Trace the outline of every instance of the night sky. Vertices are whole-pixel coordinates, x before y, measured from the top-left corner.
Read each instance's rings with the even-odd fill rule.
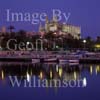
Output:
[[[16,31],[20,29],[23,29],[29,31],[37,31],[38,27],[38,25],[32,25],[31,23],[27,22],[7,22],[6,19],[6,14],[5,10],[7,9],[11,9],[14,12],[28,12],[32,13],[37,12],[47,12],[50,19],[51,19],[51,10],[54,9],[59,9],[64,12],[70,12],[71,14],[70,19],[69,17],[68,23],[75,25],[81,26],[82,30],[82,36],[87,37],[85,36],[97,37],[95,36],[100,36],[100,0],[0,0],[0,27],[3,26],[15,25]]]

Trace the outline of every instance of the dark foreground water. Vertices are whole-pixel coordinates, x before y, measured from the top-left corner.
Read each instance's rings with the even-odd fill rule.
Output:
[[[100,65],[79,65],[73,66],[75,65],[59,64],[44,64],[20,63],[0,63],[0,100],[100,100]],[[14,84],[15,81],[19,83],[18,84],[16,83]],[[57,81],[52,81],[55,80]]]

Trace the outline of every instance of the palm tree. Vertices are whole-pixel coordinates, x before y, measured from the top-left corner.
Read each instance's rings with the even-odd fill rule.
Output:
[[[10,32],[11,34],[15,28],[14,26],[10,25],[8,28]]]

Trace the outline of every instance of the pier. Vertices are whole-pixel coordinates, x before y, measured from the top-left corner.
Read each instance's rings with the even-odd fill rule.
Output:
[[[96,53],[88,53],[83,55],[81,54],[82,55],[70,53],[64,52],[56,52],[52,51],[54,52],[49,51],[43,52],[36,52],[38,51],[34,52],[36,51],[32,52],[22,52],[16,51],[18,52],[6,52],[1,54],[0,57],[0,61],[3,62],[26,62],[41,63],[49,62],[62,63],[100,63],[100,55]]]

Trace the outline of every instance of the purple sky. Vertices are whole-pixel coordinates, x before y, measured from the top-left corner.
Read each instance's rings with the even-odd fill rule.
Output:
[[[82,36],[89,36],[93,37],[100,36],[100,0],[0,0],[0,27],[3,26],[9,26],[10,24],[15,26],[16,28],[16,30],[23,29],[30,31],[37,30],[38,25],[32,25],[32,24],[28,22],[22,23],[24,22],[6,22],[6,14],[5,10],[8,9],[10,9],[15,12],[28,12],[33,13],[38,11],[39,12],[47,12],[49,17],[51,13],[50,11],[53,9],[60,9],[64,12],[70,12],[71,14],[70,19],[69,17],[68,23],[70,23],[74,25],[77,25],[82,27]]]

